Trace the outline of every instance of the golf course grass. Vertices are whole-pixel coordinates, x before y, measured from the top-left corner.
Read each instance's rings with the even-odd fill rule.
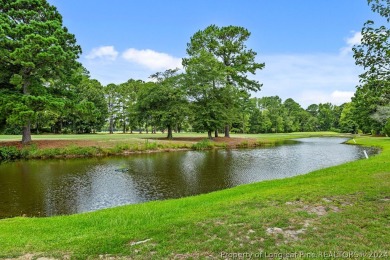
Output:
[[[339,258],[348,256],[360,259],[374,257],[384,259],[390,257],[390,138],[380,137],[355,137],[357,145],[376,146],[382,149],[379,155],[302,175],[296,177],[250,184],[212,193],[179,199],[124,206],[75,215],[43,218],[32,218],[20,217],[0,220],[0,258],[33,259],[41,257],[49,257],[57,259],[189,259],[215,258],[231,259],[235,257],[274,258]],[[309,136],[309,134],[259,135],[253,136],[261,141],[271,142],[294,138]]]

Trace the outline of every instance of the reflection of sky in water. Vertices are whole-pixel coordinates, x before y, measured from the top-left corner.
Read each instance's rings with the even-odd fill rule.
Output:
[[[99,209],[160,199],[175,198],[209,192],[248,183],[271,179],[282,178],[303,174],[314,170],[339,164],[364,157],[363,149],[367,150],[369,154],[373,154],[376,150],[349,145],[341,145],[345,138],[309,138],[301,139],[299,143],[258,149],[195,151],[145,154],[122,157],[60,160],[23,161],[0,164],[0,217],[12,216],[24,214],[37,216],[67,214],[90,211]]]

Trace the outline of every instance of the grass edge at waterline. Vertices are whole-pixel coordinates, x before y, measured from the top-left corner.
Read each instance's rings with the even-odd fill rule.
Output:
[[[350,134],[342,134],[334,132],[295,132],[297,133],[277,134],[232,134],[232,138],[214,138],[210,140],[198,133],[184,133],[176,134],[173,140],[164,139],[162,134],[87,134],[74,135],[70,134],[66,135],[35,135],[32,143],[28,145],[21,145],[19,141],[20,136],[0,135],[0,163],[3,161],[11,161],[21,159],[40,159],[63,158],[98,157],[117,155],[129,155],[137,153],[163,152],[181,150],[205,150],[217,148],[252,148],[256,147],[274,145],[289,139],[309,137],[335,136],[352,137]],[[38,142],[50,142],[52,147],[38,147]]]
[[[316,254],[330,252],[353,252],[357,254],[370,253],[380,255],[390,254],[390,228],[389,224],[390,200],[390,138],[361,137],[355,139],[359,145],[382,147],[382,153],[376,156],[313,172],[308,174],[286,179],[267,181],[239,186],[231,189],[180,199],[145,203],[120,207],[76,215],[45,218],[17,218],[0,220],[0,257],[16,257],[22,255],[45,256],[59,258],[69,257],[79,259],[104,257],[155,258],[191,258],[222,257],[221,253],[288,253],[299,252]]]

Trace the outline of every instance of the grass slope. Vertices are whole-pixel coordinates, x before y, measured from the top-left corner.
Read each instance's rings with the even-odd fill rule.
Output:
[[[325,257],[333,252],[340,254],[354,253],[357,258],[369,258],[369,253],[388,258],[390,251],[390,138],[377,138],[364,137],[356,139],[357,144],[382,147],[382,153],[377,156],[313,172],[309,174],[281,180],[266,181],[193,197],[126,206],[77,215],[45,218],[16,218],[0,220],[0,257],[32,256],[37,257],[44,256],[81,259],[107,257],[150,259],[173,258],[228,258],[237,253],[248,253],[258,257],[272,256],[271,254],[280,253],[284,255],[296,253],[304,257]]]

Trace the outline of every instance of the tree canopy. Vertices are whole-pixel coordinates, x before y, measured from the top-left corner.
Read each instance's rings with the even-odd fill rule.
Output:
[[[390,29],[387,27],[390,20],[390,0],[367,0],[373,11],[377,13],[385,19],[385,24],[379,26],[370,20],[365,23],[362,29],[362,39],[361,43],[353,47],[356,64],[363,67],[365,71],[360,76],[361,85],[357,86],[357,90],[353,99],[354,115],[354,120],[364,132],[370,132],[379,134],[390,119],[390,86]]]
[[[30,101],[34,99],[44,99],[48,94],[47,88],[53,86],[50,80],[59,79],[63,82],[71,79],[71,77],[80,66],[77,60],[81,52],[80,46],[76,44],[76,40],[74,35],[68,32],[67,28],[62,25],[62,17],[54,6],[50,5],[46,0],[22,0],[16,1],[0,0],[0,60],[2,65],[0,70],[0,85],[2,90],[6,89],[16,94],[24,95],[24,97],[19,96],[17,108],[11,110],[18,115],[12,117],[14,123],[17,123],[23,127],[23,135],[22,142],[27,143],[31,141],[31,135],[30,128],[32,115],[38,109],[35,102]]]
[[[257,53],[246,46],[245,43],[250,37],[250,33],[247,29],[237,26],[233,26],[219,27],[215,25],[209,25],[206,29],[198,31],[191,37],[190,41],[187,45],[187,52],[189,58],[183,59],[183,66],[194,76],[201,77],[207,73],[208,84],[203,84],[203,88],[207,86],[224,97],[219,102],[224,102],[222,105],[229,115],[224,121],[225,127],[225,136],[229,138],[229,128],[232,124],[231,120],[234,116],[235,109],[238,105],[234,103],[237,99],[233,96],[241,91],[246,93],[249,91],[260,91],[261,85],[258,81],[248,78],[248,73],[253,74],[258,70],[264,68],[264,63],[257,63],[255,60]],[[205,68],[209,68],[210,72],[205,72]]]

